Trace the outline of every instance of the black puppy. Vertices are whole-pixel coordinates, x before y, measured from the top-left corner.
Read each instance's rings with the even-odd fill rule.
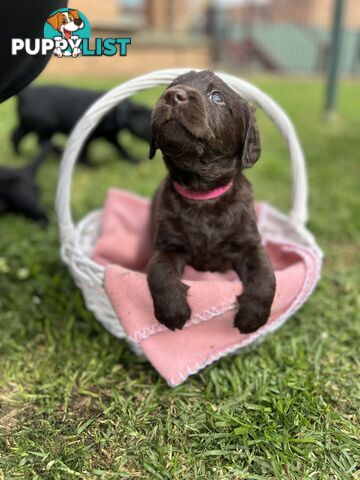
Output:
[[[45,225],[49,222],[44,209],[38,197],[38,187],[35,181],[35,176],[39,167],[43,162],[46,156],[52,148],[51,141],[43,144],[40,152],[30,164],[22,168],[17,169],[13,169],[1,166],[0,169],[0,212],[3,213],[7,212],[20,214]]]
[[[271,263],[264,248],[257,228],[251,186],[243,174],[243,169],[251,167],[260,157],[260,140],[253,108],[211,71],[193,72],[178,77],[164,92],[153,111],[151,128],[154,142],[149,156],[153,157],[157,147],[161,150],[169,173],[156,194],[152,208],[152,220],[155,250],[148,267],[148,283],[153,298],[155,315],[157,319],[171,329],[181,328],[192,315],[187,300],[187,286],[181,282],[181,276],[186,263],[201,271],[221,271],[234,270],[243,282],[244,290],[238,298],[239,308],[235,316],[234,324],[242,333],[254,332],[267,321],[275,292],[275,278]]]
[[[31,132],[36,133],[40,144],[49,140],[57,133],[69,134],[82,115],[96,100],[106,92],[70,88],[58,86],[40,86],[27,88],[18,95],[18,106],[19,124],[12,135],[12,141],[15,152],[19,153],[20,143],[25,136]],[[89,164],[87,153],[89,145],[95,138],[104,138],[113,145],[124,159],[133,162],[138,162],[119,142],[118,135],[122,130],[127,130],[134,135],[149,142],[151,110],[145,106],[136,104],[129,100],[125,100],[107,114],[88,138],[80,155],[80,163]]]

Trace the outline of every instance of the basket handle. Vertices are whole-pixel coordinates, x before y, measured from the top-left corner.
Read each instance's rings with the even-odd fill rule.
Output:
[[[71,182],[74,166],[78,155],[86,139],[105,115],[122,100],[142,90],[169,83],[179,75],[195,69],[185,68],[187,69],[171,69],[152,72],[128,81],[113,89],[103,96],[91,106],[79,121],[70,135],[61,163],[56,196],[56,209],[62,245],[72,240],[74,236],[75,230],[72,218],[70,201],[71,195]],[[281,107],[266,94],[256,87],[248,82],[231,75],[217,72],[215,73],[239,94],[262,109],[270,118],[281,132],[287,143],[292,165],[292,208],[289,215],[291,223],[297,227],[305,226],[307,219],[307,201],[308,193],[305,160],[296,132],[292,123]]]

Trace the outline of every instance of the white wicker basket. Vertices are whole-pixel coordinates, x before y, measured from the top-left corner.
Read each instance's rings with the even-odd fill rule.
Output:
[[[120,338],[127,338],[103,288],[104,267],[91,260],[92,251],[100,230],[102,211],[93,211],[75,226],[72,220],[70,205],[72,174],[77,157],[87,137],[106,113],[122,100],[140,91],[163,84],[167,84],[179,75],[195,69],[171,69],[153,72],[130,80],[115,88],[98,100],[84,115],[74,129],[68,141],[61,163],[57,192],[56,205],[60,234],[62,260],[67,264],[77,285],[82,291],[88,308],[102,325],[114,335]],[[304,156],[292,123],[282,109],[267,95],[249,82],[224,73],[216,73],[234,90],[254,104],[263,109],[278,128],[287,142],[292,165],[293,193],[292,209],[287,216],[272,208],[262,228],[262,234],[269,234],[273,237],[292,239],[296,242],[311,248],[321,257],[322,253],[311,234],[305,227],[307,216],[307,180]],[[141,353],[140,346],[132,344],[135,351]]]

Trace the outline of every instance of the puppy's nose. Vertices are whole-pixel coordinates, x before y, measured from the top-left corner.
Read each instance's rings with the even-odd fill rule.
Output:
[[[80,19],[75,19],[74,21],[75,25],[80,26],[82,24],[82,20]]]
[[[188,100],[188,96],[187,92],[183,89],[179,87],[172,87],[167,90],[167,91],[165,95],[165,100],[167,104],[173,106],[181,104],[185,104]]]

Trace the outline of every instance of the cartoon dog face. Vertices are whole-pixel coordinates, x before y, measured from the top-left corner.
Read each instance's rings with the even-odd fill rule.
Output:
[[[47,19],[47,23],[49,23],[54,29],[59,31],[65,39],[71,38],[72,34],[78,30],[84,28],[84,23],[80,17],[78,10],[74,9],[70,9],[66,12],[59,12],[53,15]]]

